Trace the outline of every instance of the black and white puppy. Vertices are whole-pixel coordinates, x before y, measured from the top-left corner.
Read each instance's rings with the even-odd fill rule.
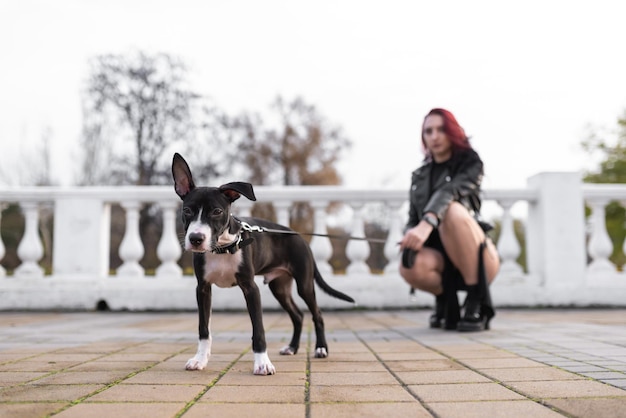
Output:
[[[176,192],[183,201],[182,216],[185,231],[184,248],[193,252],[193,264],[197,283],[196,294],[199,317],[199,343],[196,355],[187,361],[186,370],[201,370],[206,366],[211,350],[210,318],[211,312],[211,289],[213,284],[220,287],[239,286],[243,292],[252,324],[252,346],[254,354],[253,374],[266,375],[275,374],[275,368],[268,357],[262,318],[262,309],[259,290],[254,280],[255,275],[261,275],[282,307],[289,315],[293,324],[293,332],[290,344],[280,350],[280,354],[292,355],[297,353],[302,329],[303,315],[292,298],[292,284],[295,278],[298,293],[311,312],[316,334],[315,357],[321,358],[329,356],[322,315],[316,301],[314,282],[330,295],[349,302],[355,302],[352,298],[330,287],[323,279],[318,270],[309,246],[300,235],[261,232],[254,228],[242,228],[242,224],[286,231],[292,231],[283,226],[261,219],[245,217],[238,219],[230,214],[230,205],[242,195],[251,200],[256,200],[252,185],[242,182],[235,182],[216,187],[195,187],[189,166],[177,152],[173,157],[172,170]]]

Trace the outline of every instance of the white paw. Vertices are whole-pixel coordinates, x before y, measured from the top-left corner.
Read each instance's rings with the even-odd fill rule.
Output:
[[[296,350],[293,348],[289,346],[286,346],[282,348],[279,353],[282,355],[294,355],[296,354]]]
[[[253,373],[256,375],[272,375],[276,373],[276,370],[274,366],[271,362],[266,352],[261,353],[254,353],[254,368]]]
[[[210,338],[206,340],[199,340],[197,352],[195,356],[187,361],[185,368],[187,370],[202,370],[207,365],[208,361],[211,351],[211,340]]]
[[[315,351],[315,358],[324,358],[328,357],[328,353],[325,347],[317,347]]]
[[[206,366],[208,362],[208,358],[206,357],[202,358],[198,358],[198,356],[195,356],[187,361],[185,368],[187,370],[203,370],[205,366]]]

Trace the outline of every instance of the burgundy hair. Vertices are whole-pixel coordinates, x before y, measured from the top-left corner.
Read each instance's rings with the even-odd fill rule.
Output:
[[[451,143],[453,153],[457,150],[471,149],[471,146],[469,142],[469,138],[465,133],[464,129],[460,126],[453,114],[447,110],[440,108],[432,108],[424,118],[424,121],[422,125],[422,142],[424,153],[427,159],[431,158],[430,152],[426,146],[423,130],[424,124],[427,118],[432,115],[438,115],[442,117],[443,121],[443,127],[444,131]]]

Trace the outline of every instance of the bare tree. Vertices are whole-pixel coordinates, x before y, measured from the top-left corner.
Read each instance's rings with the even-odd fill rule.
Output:
[[[266,126],[258,114],[245,113],[234,119],[233,127],[240,131],[239,151],[247,169],[250,181],[257,184],[308,185],[339,184],[341,180],[335,166],[342,152],[350,147],[351,143],[343,134],[341,128],[328,122],[313,105],[308,104],[299,96],[288,102],[278,95],[271,105],[272,115],[275,119],[272,125]]]
[[[335,164],[340,158],[342,152],[350,147],[351,143],[343,134],[341,128],[330,123],[313,105],[307,104],[303,98],[297,97],[288,101],[279,96],[271,103],[269,117],[272,123],[266,123],[258,113],[243,113],[232,119],[231,128],[236,133],[238,148],[238,161],[245,173],[245,178],[253,184],[266,185],[321,185],[339,184],[341,180]],[[299,232],[312,231],[313,225],[313,215],[311,207],[307,203],[295,202],[291,209],[290,218],[291,226]],[[257,204],[254,208],[253,214],[260,217],[274,219],[275,215],[271,206]]]
[[[85,154],[84,174],[81,182],[104,181],[114,184],[135,184],[140,185],[170,183],[168,164],[170,159],[166,151],[177,143],[193,135],[193,107],[199,96],[187,86],[186,78],[187,70],[182,61],[167,54],[149,55],[139,52],[131,55],[101,55],[92,60],[90,73],[83,96],[83,132],[82,143]],[[106,177],[98,168],[105,157]]]

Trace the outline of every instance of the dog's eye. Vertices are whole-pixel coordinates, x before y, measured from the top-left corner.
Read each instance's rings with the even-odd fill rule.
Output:
[[[223,214],[223,210],[219,208],[215,208],[214,210],[213,208],[212,215],[215,216],[219,216]]]
[[[182,210],[182,214],[185,216],[192,216],[193,214],[192,209],[188,207],[184,207]]]

